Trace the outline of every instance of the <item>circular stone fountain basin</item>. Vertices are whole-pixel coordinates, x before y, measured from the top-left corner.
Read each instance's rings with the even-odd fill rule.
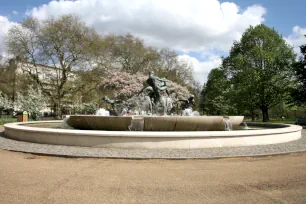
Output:
[[[144,124],[143,131],[220,131],[224,130],[225,126],[224,118],[221,116],[161,116],[105,116],[83,115],[73,115],[67,120],[67,124],[76,129],[85,130],[97,130],[120,131],[127,131],[133,120],[143,120]],[[235,130],[241,124],[244,118],[243,116],[229,116],[228,119],[230,120],[233,127]]]
[[[59,124],[63,121],[44,121],[42,122],[15,123],[5,124],[5,137],[17,140],[36,143],[59,145],[65,145],[91,147],[116,148],[156,149],[193,149],[213,147],[249,146],[254,145],[262,145],[288,142],[301,138],[301,133],[302,127],[294,125],[252,123],[252,125],[259,126],[263,126],[270,129],[227,131],[143,131],[107,131],[87,130],[65,129],[57,129],[37,127],[30,126],[43,126],[50,123]]]

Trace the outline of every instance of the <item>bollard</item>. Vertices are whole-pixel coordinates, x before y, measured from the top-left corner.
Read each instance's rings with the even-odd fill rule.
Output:
[[[17,113],[17,122],[28,122],[28,112],[26,111],[21,112]]]

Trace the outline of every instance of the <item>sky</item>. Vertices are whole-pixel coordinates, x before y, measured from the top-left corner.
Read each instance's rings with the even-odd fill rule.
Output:
[[[17,0],[0,0],[0,53],[5,55],[4,39],[8,30],[26,17],[33,17],[43,20],[51,16],[56,17],[65,14],[75,14],[80,16],[88,26],[92,26],[102,35],[111,33],[121,35],[130,33],[143,39],[146,44],[158,48],[167,47],[177,51],[179,60],[187,61],[194,67],[195,77],[201,84],[205,83],[210,70],[220,65],[222,56],[226,56],[235,40],[239,40],[246,28],[263,23],[277,30],[289,44],[293,46],[295,52],[299,54],[299,46],[306,43],[306,25],[305,16],[306,0],[234,0],[230,1],[222,0],[74,0],[66,1],[32,0],[23,1]]]

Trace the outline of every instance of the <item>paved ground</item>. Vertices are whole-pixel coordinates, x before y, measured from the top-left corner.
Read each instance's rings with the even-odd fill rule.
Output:
[[[297,203],[306,204],[306,153],[296,153],[277,156],[233,158],[209,160],[202,159],[184,160],[133,160],[90,158],[68,158],[43,156],[0,150],[0,203],[84,203],[236,203]],[[51,145],[37,147],[33,144],[20,142],[14,143],[0,136],[0,145],[6,144],[21,146],[34,149],[57,148]],[[302,139],[284,146],[278,146],[279,150],[299,148],[305,143],[306,130]],[[264,154],[278,147],[267,145]],[[224,149],[229,152],[236,152],[240,149]],[[169,150],[172,156],[180,152]],[[254,147],[252,151],[259,151],[261,147]],[[64,154],[66,148],[62,148]],[[208,149],[217,152],[218,150]]]
[[[306,153],[297,153],[288,155],[268,157],[220,159],[216,160],[132,160],[83,158],[66,158],[42,156],[0,150],[0,203],[6,204],[13,203],[107,203],[225,203],[229,204],[264,203],[306,203]]]
[[[151,149],[126,149],[104,148],[76,147],[71,146],[51,145],[30,143],[8,139],[1,136],[1,129],[0,132],[0,149],[11,150],[25,152],[48,155],[61,155],[73,157],[88,157],[111,158],[138,158],[136,159],[145,158],[170,158],[174,159],[195,158],[221,158],[228,157],[251,156],[275,155],[296,152],[306,152],[306,131],[304,128],[302,138],[298,140],[286,143],[269,145],[250,146],[242,147],[233,147],[211,148],[187,150],[170,149],[149,150]]]

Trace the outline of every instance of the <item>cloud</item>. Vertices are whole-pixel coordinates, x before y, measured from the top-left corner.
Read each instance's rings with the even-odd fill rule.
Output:
[[[194,78],[202,84],[207,81],[207,78],[209,73],[212,69],[220,66],[222,62],[221,57],[217,55],[209,54],[207,55],[207,59],[204,61],[200,61],[194,57],[184,54],[185,55],[180,55],[178,58],[183,61],[187,62],[191,65],[193,66],[195,74],[194,72]]]
[[[63,14],[75,14],[80,16],[87,24],[96,28],[99,33],[104,34],[112,33],[115,34],[122,34],[131,33],[144,39],[146,44],[160,48],[163,47],[169,47],[187,53],[191,51],[196,52],[200,52],[212,49],[228,51],[234,40],[238,40],[241,36],[245,29],[251,25],[256,25],[263,22],[266,9],[261,6],[254,5],[242,10],[236,4],[227,2],[221,3],[217,0],[166,0],[131,0],[127,1],[123,0],[76,0],[74,1],[53,1],[27,11],[27,15],[39,18],[43,20],[50,16],[59,16]]]
[[[306,44],[306,36],[305,38],[306,32],[306,28],[302,28],[298,26],[294,26],[292,30],[292,34],[291,34],[287,37],[285,39],[288,43],[294,47],[294,51],[298,54],[300,54],[300,49],[299,47],[304,44]]]
[[[8,31],[12,26],[16,24],[16,23],[9,21],[7,17],[3,16],[0,16],[0,29],[1,27],[0,32],[0,55],[4,55],[5,47],[4,39]]]
[[[251,25],[255,26],[263,22],[266,9],[258,5],[254,5],[242,10],[237,4],[228,2],[221,3],[217,0],[152,0],[72,0],[66,1],[52,1],[47,4],[32,8],[25,14],[39,19],[44,20],[51,16],[56,17],[65,14],[75,14],[81,17],[85,21],[87,25],[94,27],[100,34],[125,34],[129,33],[142,38],[147,45],[153,46],[159,48],[168,47],[185,54],[179,56],[179,59],[189,61],[193,66],[195,70],[195,78],[202,83],[205,81],[210,70],[220,65],[221,59],[218,53],[227,53],[234,40],[239,40],[243,32]],[[6,33],[6,30],[0,30],[0,51],[3,50],[3,46],[1,34]],[[193,57],[191,53],[204,53],[204,57],[197,58]],[[14,23],[10,22],[4,16],[5,20],[5,24],[9,26]]]
[[[42,20],[46,19],[50,16],[57,17],[64,14],[75,14],[81,17],[89,26],[93,26],[100,34],[125,34],[129,33],[141,37],[147,45],[153,46],[159,48],[168,47],[186,54],[179,56],[179,59],[187,61],[193,65],[195,73],[195,78],[202,83],[206,81],[209,71],[221,64],[221,57],[212,53],[221,52],[228,52],[234,40],[239,40],[243,32],[251,25],[255,26],[263,22],[266,9],[258,5],[254,5],[242,10],[234,3],[227,2],[221,3],[217,0],[153,0],[77,0],[75,1],[53,1],[27,11],[27,15],[35,17]],[[200,53],[205,53],[205,59],[201,61],[194,57],[187,55],[191,52]]]
[[[19,14],[19,12],[14,10],[12,13],[12,14],[17,15]]]

